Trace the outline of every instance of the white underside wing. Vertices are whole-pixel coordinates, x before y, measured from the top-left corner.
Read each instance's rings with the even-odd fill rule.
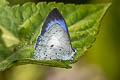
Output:
[[[75,53],[72,48],[70,42],[70,40],[67,33],[61,25],[57,23],[55,23],[48,29],[49,30],[45,32],[44,35],[39,35],[37,39],[36,45],[35,47],[34,58],[38,60],[73,60],[73,57]]]

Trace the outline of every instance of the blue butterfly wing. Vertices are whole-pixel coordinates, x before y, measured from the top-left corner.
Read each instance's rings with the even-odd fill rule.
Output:
[[[38,36],[35,48],[40,44],[37,43],[41,41],[40,40],[41,38],[39,37],[43,36],[46,31],[48,31],[48,30],[51,26],[52,25],[56,23],[60,24],[62,26],[60,27],[64,27],[62,28],[67,32],[69,40],[70,40],[70,37],[66,23],[62,15],[57,8],[54,8],[48,15],[44,23],[43,24],[40,35]],[[71,44],[71,43],[70,42],[70,44]]]
[[[70,38],[67,26],[65,21],[63,17],[57,8],[54,8],[48,15],[42,27],[41,34],[42,35],[44,35],[45,32],[48,31],[48,30],[51,26],[52,25],[55,23],[57,23],[61,25],[67,33],[69,37],[70,40]]]
[[[48,15],[42,27],[40,35],[38,37],[36,42],[34,56],[35,54],[35,59],[41,60],[43,59],[47,60],[54,59],[71,60],[73,60],[72,56],[74,55],[76,51],[75,52],[71,45],[70,38],[67,26],[65,21],[63,17],[57,8],[54,8]]]

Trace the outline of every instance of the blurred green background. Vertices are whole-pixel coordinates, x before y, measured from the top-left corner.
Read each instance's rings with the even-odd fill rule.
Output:
[[[112,5],[105,16],[104,17],[101,23],[101,27],[95,43],[93,44],[92,48],[91,48],[87,51],[85,56],[81,57],[78,62],[74,64],[72,69],[69,70],[57,68],[52,68],[44,66],[28,64],[29,65],[23,65],[11,68],[5,71],[1,72],[0,73],[0,80],[120,80],[120,59],[120,29],[119,25],[120,21],[120,0],[56,0],[57,2],[72,3],[78,4],[97,3],[103,3],[112,2]],[[11,4],[12,5],[18,4],[22,4],[25,2],[31,1],[36,3],[40,1],[46,1],[44,0],[8,0]],[[47,2],[52,1],[56,1],[54,0],[47,0]]]

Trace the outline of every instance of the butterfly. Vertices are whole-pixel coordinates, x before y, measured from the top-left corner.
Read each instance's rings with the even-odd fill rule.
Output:
[[[37,60],[73,60],[73,57],[76,52],[76,49],[72,48],[70,40],[70,37],[68,29],[65,21],[62,15],[57,8],[54,8],[48,15],[43,25],[40,33],[37,38],[35,46],[34,57]]]

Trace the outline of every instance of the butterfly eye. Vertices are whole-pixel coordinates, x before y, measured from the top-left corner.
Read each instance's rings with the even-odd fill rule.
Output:
[[[73,51],[76,52],[76,48],[73,48]]]

